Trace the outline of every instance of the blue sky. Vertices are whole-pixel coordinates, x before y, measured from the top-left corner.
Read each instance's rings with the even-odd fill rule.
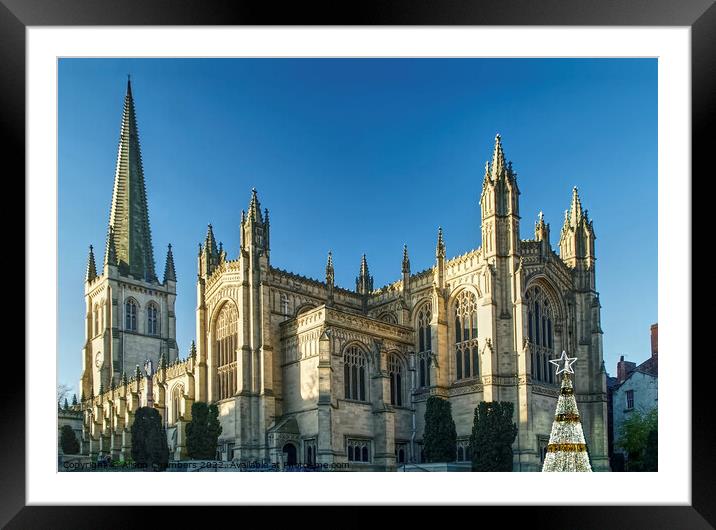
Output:
[[[448,258],[480,246],[479,197],[485,161],[491,157],[495,133],[501,133],[506,157],[513,162],[521,192],[521,238],[532,238],[535,218],[541,209],[550,224],[554,248],[575,184],[594,222],[606,368],[613,375],[619,354],[639,363],[649,357],[649,326],[657,320],[657,60],[644,59],[61,59],[59,63],[59,294],[58,381],[76,388],[81,370],[84,307],[83,286],[88,244],[94,244],[99,260],[103,256],[126,77],[131,72],[143,156],[157,272],[163,273],[167,244],[172,242],[178,279],[177,340],[183,358],[194,336],[196,252],[210,222],[232,260],[238,253],[240,211],[246,209],[252,186],[271,215],[271,264],[321,280],[328,250],[333,250],[337,285],[352,289],[364,251],[377,287],[399,279],[403,243],[408,243],[413,272],[433,265],[437,226],[443,226]]]

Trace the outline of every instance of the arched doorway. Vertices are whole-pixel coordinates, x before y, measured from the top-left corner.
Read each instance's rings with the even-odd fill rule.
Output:
[[[282,451],[285,456],[285,465],[289,466],[293,466],[297,464],[297,450],[294,444],[289,442],[284,445]]]

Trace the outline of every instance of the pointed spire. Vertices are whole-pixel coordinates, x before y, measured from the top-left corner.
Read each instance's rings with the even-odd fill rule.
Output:
[[[117,259],[117,254],[114,231],[111,225],[108,230],[105,253],[104,264],[116,266],[118,264]]]
[[[248,209],[248,218],[261,222],[263,221],[261,215],[261,207],[258,198],[256,189],[252,187],[252,194]]]
[[[439,227],[438,232],[438,239],[436,249],[436,257],[439,259],[444,259],[446,255],[446,249],[445,244],[443,238],[443,232],[441,227]]]
[[[139,364],[137,364],[135,370],[135,377],[137,380],[141,379],[141,370]]]
[[[408,249],[407,244],[404,244],[403,252],[402,267],[402,273],[407,274],[411,273],[410,272],[410,263],[408,253]]]
[[[549,224],[544,221],[544,216],[541,210],[538,215],[538,219],[535,223],[535,240],[540,241],[546,241],[549,245],[550,233],[549,228]]]
[[[73,393],[72,404],[74,406],[78,405],[78,402],[76,393]]]
[[[97,273],[95,259],[93,251],[93,246],[90,244],[89,249],[88,262],[86,271],[85,282],[91,282],[97,277]]]
[[[369,272],[366,255],[364,253],[362,256],[359,276],[356,280],[356,291],[361,294],[365,295],[369,293],[373,290],[373,279]]]
[[[196,358],[197,352],[195,342],[193,339],[190,346],[190,356],[192,359]]]
[[[570,214],[570,223],[575,227],[583,215],[581,201],[578,192],[578,188],[574,185],[573,190],[572,199],[569,212]]]
[[[130,78],[128,78],[121,125],[109,226],[113,230],[116,259],[122,274],[128,274],[146,281],[157,282],[155,268],[141,152]]]
[[[501,142],[501,137],[499,133],[495,137],[495,142],[493,152],[493,157],[491,166],[492,172],[492,179],[495,180],[505,171],[506,165],[504,154]]]
[[[331,287],[334,283],[335,276],[334,273],[334,266],[332,257],[332,253],[333,252],[329,251],[327,260],[326,269],[326,283]]]
[[[168,243],[168,247],[166,261],[164,275],[164,285],[168,281],[172,281],[176,282],[176,275],[174,262],[172,250],[172,245]]]
[[[205,240],[204,249],[212,256],[218,256],[218,248],[215,237],[214,238],[213,228],[212,224],[208,224],[207,233]]]
[[[126,387],[128,383],[128,379],[127,376],[126,371],[123,371],[121,379],[121,384]]]

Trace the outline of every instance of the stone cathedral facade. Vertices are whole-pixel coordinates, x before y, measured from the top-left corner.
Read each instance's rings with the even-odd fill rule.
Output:
[[[375,289],[365,255],[360,264],[354,290],[335,286],[333,256],[328,252],[325,278],[319,281],[277,268],[271,261],[269,215],[254,189],[240,222],[240,248],[228,253],[217,241],[211,224],[198,252],[196,295],[196,337],[185,360],[178,360],[173,309],[177,283],[170,246],[162,283],[155,276],[148,216],[131,88],[127,90],[103,271],[98,275],[91,249],[85,290],[87,340],[83,353],[84,450],[92,454],[107,452],[126,458],[132,443],[128,432],[137,406],[149,405],[158,409],[166,425],[173,458],[186,458],[185,430],[194,400],[218,404],[222,429],[217,458],[247,462],[350,463],[353,470],[394,470],[403,463],[421,463],[425,404],[431,394],[450,400],[458,436],[455,460],[468,462],[474,409],[480,401],[513,401],[518,434],[514,445],[514,471],[540,471],[549,437],[560,386],[548,362],[564,351],[579,358],[573,380],[593,470],[608,470],[606,376],[603,363],[599,297],[596,290],[594,228],[575,188],[558,239],[559,254],[551,245],[550,225],[539,214],[532,239],[521,240],[518,179],[497,135],[491,161],[486,164],[480,197],[482,246],[458,257],[448,257],[444,234],[438,230],[434,265],[418,273],[412,272],[407,248],[403,249],[400,277],[389,285]],[[157,370],[140,369],[148,359]]]

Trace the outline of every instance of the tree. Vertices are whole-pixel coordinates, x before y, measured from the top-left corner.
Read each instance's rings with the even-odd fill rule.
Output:
[[[425,455],[427,462],[453,462],[456,458],[457,437],[455,423],[452,417],[450,401],[434,396],[430,396],[427,401],[425,415],[425,429],[423,437]]]
[[[159,412],[155,409],[150,407],[140,407],[137,411],[131,428],[132,444],[132,459],[138,464],[143,465],[152,470],[163,470],[167,467],[169,454],[166,435]]]
[[[187,438],[187,451],[191,459],[215,459],[216,451],[219,436],[222,430],[218,417],[218,407],[215,405],[208,405],[204,402],[194,402],[192,406],[192,420],[188,423],[186,428]]]
[[[512,446],[517,434],[517,427],[513,420],[514,406],[512,402],[487,402],[481,401],[474,411],[474,419],[472,433],[470,439],[470,445],[472,456],[472,471],[496,471],[507,472],[513,470],[513,455]]]
[[[64,454],[72,455],[80,453],[80,448],[79,443],[71,426],[69,425],[63,425],[60,432],[60,446]]]
[[[563,368],[557,370],[556,375],[563,374],[562,378],[560,392],[557,403],[556,411],[542,471],[547,472],[592,472],[591,466],[575,397],[572,381],[569,375],[573,373],[571,365],[577,358],[569,358],[563,350],[560,360],[550,360],[550,363],[557,365],[564,363]]]
[[[634,410],[622,424],[617,442],[619,446],[627,452],[627,471],[656,471],[658,466],[657,460],[658,434],[658,410],[654,408],[647,412]],[[651,435],[651,445],[649,443]]]
[[[57,399],[58,407],[59,409],[60,405],[69,393],[71,390],[73,388],[69,385],[61,383],[57,385],[56,393]]]

